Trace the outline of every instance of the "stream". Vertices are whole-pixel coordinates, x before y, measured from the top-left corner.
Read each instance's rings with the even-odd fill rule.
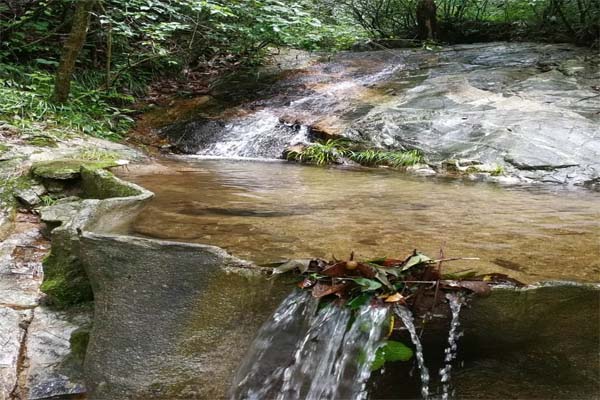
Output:
[[[200,108],[160,130],[172,150],[186,155],[159,158],[155,163],[120,168],[117,175],[156,193],[130,226],[120,233],[139,237],[219,246],[234,256],[261,265],[295,258],[347,258],[353,251],[358,259],[386,257],[403,258],[415,249],[432,256],[479,258],[446,264],[445,272],[503,273],[530,285],[523,289],[498,289],[489,297],[465,303],[458,297],[448,296],[449,314],[421,331],[408,309],[364,305],[354,313],[332,306],[321,308],[305,293],[293,292],[291,282],[213,272],[204,276],[176,254],[164,251],[165,268],[157,273],[174,286],[146,280],[146,297],[130,307],[133,295],[126,292],[113,301],[124,311],[104,327],[108,332],[132,319],[136,322],[135,338],[126,332],[95,365],[99,383],[112,397],[135,393],[142,398],[319,399],[566,399],[593,399],[600,393],[600,286],[600,192],[594,189],[600,180],[600,106],[592,84],[599,75],[598,57],[573,46],[494,43],[451,47],[435,52],[418,49],[339,54],[325,59],[296,59],[260,77],[235,77],[215,88],[214,98],[202,100]],[[339,136],[381,150],[420,149],[434,172],[425,177],[382,168],[363,168],[347,165],[322,168],[280,161],[284,148]],[[394,362],[377,371],[369,370],[392,312],[402,323],[400,338],[416,352],[411,362]],[[499,179],[489,174],[452,178],[440,172],[439,165],[458,158],[498,167],[504,172]],[[168,293],[170,302],[186,305],[185,309],[164,310],[166,298],[153,296],[154,291]],[[104,371],[113,367],[138,379],[123,381]],[[126,350],[134,362],[124,364],[118,352]],[[233,93],[239,97],[228,107],[221,102]],[[173,271],[190,279],[180,283]],[[147,338],[143,344],[136,343],[138,334]],[[145,260],[135,260],[141,271]]]
[[[235,255],[259,264],[294,258],[348,256],[353,250],[359,258],[404,257],[416,248],[426,254],[437,255],[442,245],[447,257],[478,257],[482,260],[460,262],[460,269],[475,268],[482,273],[501,272],[528,283],[546,280],[572,280],[584,282],[596,282],[600,273],[600,194],[596,192],[536,186],[507,188],[496,185],[406,176],[393,171],[330,169],[275,162],[225,161],[183,161],[163,161],[161,168],[150,173],[143,167],[131,167],[120,176],[154,191],[156,196],[134,222],[129,233],[162,239],[212,244],[223,248]]]

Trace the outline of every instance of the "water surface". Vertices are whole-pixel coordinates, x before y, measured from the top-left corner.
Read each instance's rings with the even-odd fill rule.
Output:
[[[442,246],[446,257],[480,257],[481,261],[463,261],[454,265],[455,269],[473,268],[482,272],[502,272],[526,282],[545,280],[571,280],[596,283],[600,276],[600,193],[583,190],[568,190],[548,185],[514,188],[452,180],[421,179],[386,170],[348,170],[302,166],[288,163],[221,160],[162,160],[162,168],[131,167],[119,175],[152,191],[157,195],[141,213],[131,228],[131,233],[155,238],[217,245],[237,256],[259,263],[302,257],[347,257],[352,250],[361,258],[406,255],[415,248],[436,257]]]

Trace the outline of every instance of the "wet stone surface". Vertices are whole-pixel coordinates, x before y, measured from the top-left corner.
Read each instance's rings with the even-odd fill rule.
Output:
[[[436,52],[414,49],[343,53],[327,58],[280,77],[262,99],[236,106],[235,117],[206,122],[190,122],[168,128],[168,135],[176,139],[173,143],[187,152],[208,156],[277,158],[286,146],[313,141],[311,129],[325,135],[346,137],[376,148],[395,149],[421,149],[433,165],[450,158],[471,158],[501,166],[505,172],[523,182],[535,181],[553,183],[584,184],[593,182],[600,177],[600,135],[596,126],[600,120],[600,97],[596,87],[600,72],[600,58],[590,51],[572,46],[529,43],[489,43],[446,47]],[[306,127],[295,133],[282,130],[280,121]]]

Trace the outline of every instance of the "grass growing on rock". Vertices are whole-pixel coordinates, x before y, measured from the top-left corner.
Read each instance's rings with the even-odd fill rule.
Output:
[[[419,150],[397,151],[388,151],[376,149],[355,149],[353,144],[347,140],[339,139],[330,139],[323,143],[314,143],[301,149],[289,151],[286,156],[287,160],[319,165],[322,166],[331,164],[342,163],[344,159],[349,159],[361,165],[371,167],[382,166],[386,166],[394,168],[401,168],[422,163],[425,161],[423,154]]]

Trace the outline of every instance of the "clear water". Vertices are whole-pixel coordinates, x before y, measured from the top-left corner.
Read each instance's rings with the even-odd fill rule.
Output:
[[[447,257],[479,257],[480,261],[468,261],[447,264],[448,270],[474,269],[481,272],[501,272],[528,283],[546,280],[600,282],[600,193],[583,190],[569,191],[551,187],[508,188],[487,184],[414,178],[387,170],[349,170],[309,167],[279,162],[258,162],[222,160],[204,161],[164,161],[161,166],[140,166],[121,171],[120,175],[153,191],[156,195],[132,225],[130,233],[163,239],[212,244],[225,248],[235,255],[261,264],[289,258],[326,257],[347,257],[353,250],[359,258],[408,255],[414,248],[435,256],[443,245]]]
[[[598,282],[598,270],[600,205],[598,192],[554,190],[548,187],[510,188],[456,181],[422,180],[386,171],[324,169],[279,163],[218,161],[164,161],[161,166],[132,167],[119,174],[157,193],[131,228],[132,233],[160,238],[214,244],[227,248],[233,254],[262,263],[288,257],[343,256],[354,249],[359,257],[406,254],[415,247],[434,255],[443,243],[447,256],[479,256],[482,260],[460,263],[456,269],[475,268],[480,271],[504,272],[527,282],[550,279]],[[522,291],[503,291],[456,311],[456,319],[428,325],[421,338],[423,365],[433,372],[447,368],[447,348],[451,348],[451,383],[446,389],[437,373],[430,378],[427,396],[486,399],[596,399],[600,386],[600,291],[576,286],[561,286]],[[277,398],[282,393],[292,396],[330,396],[329,386],[315,385],[307,377],[317,373],[325,383],[334,379],[336,391],[374,399],[416,399],[423,395],[423,378],[414,362],[391,364],[367,378],[356,369],[341,367],[356,363],[339,355],[356,353],[345,339],[319,343],[306,341],[309,332],[340,332],[346,315],[319,323],[313,305],[293,298],[286,300],[279,312],[281,325],[269,325],[267,314],[280,303],[255,302],[266,295],[258,289],[249,291],[247,286],[232,286],[232,277],[226,277],[209,297],[218,296],[219,307],[209,310],[199,305],[198,312],[205,314],[194,327],[212,332],[211,353],[202,340],[186,349],[186,357],[200,357],[220,371],[218,380],[209,380],[216,399],[224,396],[232,381],[239,383],[239,397]],[[254,326],[267,321],[261,330],[240,330],[240,322],[248,317]],[[344,386],[339,370],[359,378],[356,386]],[[463,333],[455,353],[447,338],[454,325],[454,341]],[[362,335],[356,343],[375,345],[380,336],[373,335],[373,341]],[[233,373],[244,353],[248,354],[234,379]],[[214,328],[216,321],[226,321],[229,330]],[[402,339],[408,346],[413,342],[407,332]],[[304,376],[302,366],[317,366]],[[200,375],[197,380],[205,387],[206,376]],[[327,357],[321,365],[313,355]]]

